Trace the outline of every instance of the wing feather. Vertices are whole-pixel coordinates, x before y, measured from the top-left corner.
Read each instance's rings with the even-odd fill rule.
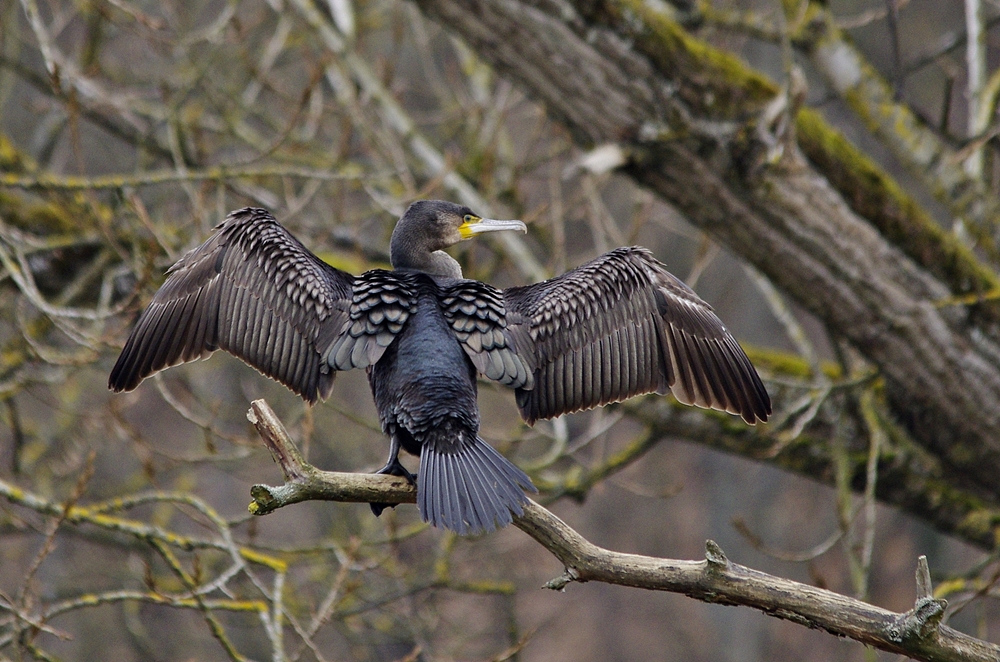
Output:
[[[210,340],[211,334],[210,329],[213,325],[207,313],[211,298],[211,293],[201,290],[195,297],[196,301],[191,313],[193,317],[195,326],[190,344],[184,348],[180,360],[184,362],[199,358],[203,353],[203,349],[215,340]]]
[[[620,345],[619,340],[620,334],[620,330],[613,330],[607,340],[607,350],[610,358],[606,378],[608,381],[609,387],[608,391],[611,401],[617,401],[621,400],[620,385],[621,376],[620,355]]]
[[[625,399],[643,393],[672,391],[680,402],[740,414],[749,424],[767,420],[771,410],[767,391],[744,352],[710,307],[642,247],[616,249],[579,268],[545,282],[503,291],[507,336],[531,374],[533,383],[517,387],[517,401],[524,420],[533,421]]]
[[[525,363],[523,354],[517,351],[512,338],[507,332],[507,316],[501,291],[485,283],[471,280],[458,280],[440,287],[439,301],[442,312],[463,348],[477,370],[488,378],[514,388],[531,385],[532,369]]]
[[[416,309],[417,294],[416,285],[419,273],[372,270],[356,278],[347,320],[341,333],[331,340],[324,352],[324,358],[334,369],[341,370],[367,367],[376,363]]]

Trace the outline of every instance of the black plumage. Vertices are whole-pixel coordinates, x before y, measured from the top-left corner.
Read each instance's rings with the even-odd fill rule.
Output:
[[[400,475],[417,482],[419,511],[425,521],[463,534],[484,532],[508,524],[527,502],[523,490],[535,490],[529,478],[479,437],[476,373],[515,389],[520,414],[528,423],[621,400],[643,393],[672,391],[680,402],[736,413],[752,425],[770,415],[770,397],[747,357],[710,307],[643,248],[619,248],[559,277],[538,284],[501,290],[481,282],[463,279],[458,263],[441,249],[485,231],[526,229],[521,222],[484,220],[465,207],[442,201],[419,201],[410,206],[394,230],[390,248],[393,271],[373,270],[356,277],[325,264],[304,247],[265,210],[248,208],[231,213],[206,242],[179,259],[137,323],[111,373],[108,386],[116,391],[130,390],[156,371],[224,349],[313,402],[328,397],[336,371],[366,367],[383,430],[390,438],[390,456],[380,473]],[[422,458],[416,479],[397,459],[401,448]]]

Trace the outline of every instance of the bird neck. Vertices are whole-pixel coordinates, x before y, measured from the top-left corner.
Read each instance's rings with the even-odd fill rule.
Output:
[[[457,261],[445,252],[438,250],[425,254],[424,259],[418,262],[411,260],[405,262],[405,266],[398,265],[394,259],[392,263],[394,268],[416,270],[436,278],[463,279],[461,266]]]
[[[390,247],[390,261],[394,269],[419,271],[435,277],[462,279],[462,271],[459,263],[448,254],[440,250],[413,250],[414,244],[403,241],[397,241],[397,236],[394,234]]]

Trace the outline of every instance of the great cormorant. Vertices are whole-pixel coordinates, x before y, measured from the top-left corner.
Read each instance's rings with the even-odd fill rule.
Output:
[[[422,520],[467,535],[506,526],[527,501],[523,489],[536,491],[529,478],[479,437],[476,373],[515,389],[517,406],[527,423],[622,400],[642,393],[671,391],[680,402],[739,414],[748,424],[766,420],[771,411],[769,396],[749,359],[709,306],[642,247],[615,249],[578,268],[539,284],[501,289],[463,277],[458,262],[440,250],[483,232],[527,229],[522,222],[483,219],[466,207],[443,201],[415,201],[395,226],[389,252],[394,271],[373,270],[354,277],[319,260],[262,208],[233,211],[208,240],[179,259],[134,328],[109,378],[113,391],[131,391],[146,377],[166,367],[201,358],[221,348],[290,388],[310,403],[329,397],[336,371],[365,367],[383,429],[391,441],[389,459],[379,472],[414,478],[397,459],[400,448],[421,457],[416,483]]]

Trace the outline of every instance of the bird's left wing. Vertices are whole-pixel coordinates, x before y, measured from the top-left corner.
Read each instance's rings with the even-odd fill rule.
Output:
[[[536,420],[619,401],[642,393],[672,391],[678,401],[741,415],[749,423],[766,420],[771,410],[768,394],[745,353],[710,307],[643,248],[618,248],[576,269],[542,283],[503,290],[507,332],[519,356],[533,368],[533,383],[517,389],[517,402],[523,417],[531,424]]]
[[[336,342],[343,339],[353,305],[355,278],[322,262],[289,233],[266,210],[249,208],[232,212],[205,243],[184,255],[168,272],[168,277],[139,318],[110,376],[109,387],[116,391],[132,390],[145,378],[167,367],[204,357],[221,348],[284,384],[310,402],[329,396],[335,373],[327,357]]]

